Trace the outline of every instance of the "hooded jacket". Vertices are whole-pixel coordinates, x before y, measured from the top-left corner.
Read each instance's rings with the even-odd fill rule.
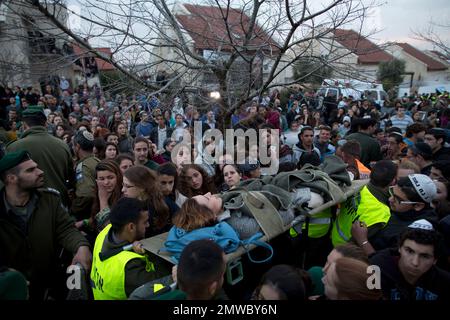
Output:
[[[293,148],[293,161],[296,165],[298,163],[304,153],[310,152],[305,149],[300,140],[300,142],[294,145]],[[312,150],[317,153],[317,154],[321,159],[321,154],[319,150],[319,149],[314,146]]]

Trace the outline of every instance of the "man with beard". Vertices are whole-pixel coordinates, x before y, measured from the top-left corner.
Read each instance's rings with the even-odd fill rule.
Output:
[[[319,149],[316,148],[313,143],[314,132],[313,128],[308,126],[304,126],[301,130],[299,134],[298,133],[299,142],[293,146],[293,162],[298,165],[300,164],[302,165],[308,162],[314,165],[320,165],[320,159],[321,155]],[[315,156],[310,158],[312,160],[303,160],[310,156]],[[312,161],[313,158],[316,161]]]
[[[360,192],[349,198],[340,206],[340,211],[336,218],[332,228],[332,241],[334,246],[353,241],[365,250],[372,249],[368,241],[372,241],[372,238],[383,229],[391,218],[389,203],[389,188],[396,182],[397,169],[397,165],[389,160],[381,160],[374,165],[370,174],[370,180],[368,184],[362,188]],[[354,224],[356,224],[364,226],[365,234],[366,238],[362,239],[353,234]]]
[[[20,139],[8,145],[6,148],[8,152],[27,150],[34,161],[37,163],[39,168],[45,172],[45,186],[55,189],[59,191],[64,205],[69,206],[69,200],[68,191],[73,188],[75,181],[75,177],[73,173],[73,162],[70,149],[64,141],[49,134],[46,127],[46,117],[42,107],[34,106],[30,106],[23,112],[22,116],[24,131]],[[55,117],[55,124],[57,126],[56,119],[60,117]]]
[[[9,153],[0,160],[0,177],[5,186],[0,191],[0,249],[5,259],[7,266],[22,272],[30,283],[30,299],[42,299],[48,297],[49,290],[57,288],[55,273],[57,262],[58,249],[59,245],[75,255],[71,264],[80,263],[86,270],[90,270],[91,254],[88,242],[74,226],[74,222],[63,205],[58,191],[50,188],[43,188],[44,182],[44,173],[30,157],[28,153],[24,150]]]
[[[155,265],[149,261],[139,242],[140,240],[144,239],[146,230],[149,226],[149,219],[148,210],[146,204],[134,198],[122,198],[112,207],[109,217],[111,223],[102,230],[97,237],[94,247],[92,269],[90,276],[95,300],[126,300],[135,289],[146,283],[164,276],[159,269],[155,271]],[[119,250],[129,244],[133,245],[133,251]]]

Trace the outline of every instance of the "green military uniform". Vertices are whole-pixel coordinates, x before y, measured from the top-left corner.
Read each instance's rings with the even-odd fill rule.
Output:
[[[73,187],[74,180],[73,171],[73,162],[70,150],[67,144],[61,140],[48,134],[47,129],[43,126],[34,126],[24,132],[19,140],[13,142],[7,146],[6,151],[11,152],[22,150],[29,152],[32,158],[44,172],[45,186],[58,190],[60,193],[65,206],[69,206],[68,190]],[[40,109],[30,107],[31,110],[24,110],[24,117],[36,114],[38,114]]]
[[[96,181],[96,172],[95,170],[96,166],[100,160],[93,155],[91,155],[82,159],[77,163],[75,173],[76,183],[76,187],[75,198],[72,203],[71,212],[74,215],[79,219],[84,219],[90,217],[91,209],[93,202],[96,197],[95,191]]]
[[[59,246],[63,247],[74,254],[80,246],[89,246],[88,242],[74,226],[74,221],[63,206],[58,191],[47,188],[38,189],[32,193],[30,200],[26,207],[21,208],[13,207],[7,203],[4,188],[0,190],[0,250],[7,266],[23,273],[30,282],[30,298],[36,297],[41,298],[45,288],[51,287],[55,279],[55,272]],[[24,220],[24,210],[27,214]]]

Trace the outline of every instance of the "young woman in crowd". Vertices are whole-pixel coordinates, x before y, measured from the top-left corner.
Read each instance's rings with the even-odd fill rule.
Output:
[[[159,166],[157,170],[158,178],[160,189],[164,196],[171,198],[180,208],[183,203],[188,199],[184,196],[174,187],[178,185],[178,175],[176,166],[173,163],[169,162]]]
[[[369,264],[353,258],[342,257],[327,266],[324,270],[324,276],[322,280],[324,284],[325,294],[326,298],[330,300],[382,300],[382,294],[381,289],[373,288],[368,288],[368,277],[371,275],[367,273]]]
[[[115,159],[115,160],[119,167],[122,174],[123,175],[126,170],[134,165],[134,159],[131,155],[124,153],[120,153]]]
[[[242,178],[242,174],[240,170],[237,165],[231,164],[225,164],[223,167],[222,173],[226,186],[227,184],[228,190],[235,188],[240,182]]]
[[[174,201],[169,198],[164,196],[160,189],[158,180],[156,176],[151,170],[144,166],[138,165],[139,166],[134,166],[125,171],[124,175],[122,192],[124,197],[136,198],[147,203],[149,215],[149,226],[146,230],[145,238],[169,231],[172,225],[172,219],[178,210],[179,208]]]
[[[126,125],[123,123],[119,123],[117,126],[115,131],[118,136],[118,147],[120,152],[123,153],[128,153],[133,154],[133,140],[131,136],[129,136]]]
[[[55,132],[54,135],[58,138],[62,139],[62,137],[65,131],[68,131],[68,127],[66,125],[62,124],[57,124],[55,128]]]
[[[104,155],[105,155],[105,159],[111,159],[113,160],[118,156],[119,152],[117,145],[113,143],[106,143]]]
[[[202,195],[209,192],[216,193],[216,189],[212,179],[201,166],[194,164],[186,164],[188,165],[183,165],[179,176],[180,180],[179,186],[177,189],[181,191],[186,197],[190,198],[197,195]]]
[[[224,154],[219,156],[218,163],[215,164],[214,185],[215,183],[216,189],[216,190],[220,192],[224,191],[229,189],[225,183],[223,173],[223,168],[225,164],[232,164],[233,162],[233,156],[229,154]]]
[[[76,223],[77,228],[82,228],[83,226],[85,230],[90,230],[92,235],[96,236],[109,222],[109,215],[110,209],[120,198],[122,194],[121,190],[122,188],[122,174],[117,164],[112,160],[106,159],[99,162],[96,166],[96,199],[95,199],[92,207],[90,219],[81,220]]]

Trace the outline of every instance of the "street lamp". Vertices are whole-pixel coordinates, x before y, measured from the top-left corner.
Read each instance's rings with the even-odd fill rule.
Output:
[[[210,97],[214,99],[219,99],[221,97],[220,92],[216,91],[212,91],[214,92],[210,92]]]

